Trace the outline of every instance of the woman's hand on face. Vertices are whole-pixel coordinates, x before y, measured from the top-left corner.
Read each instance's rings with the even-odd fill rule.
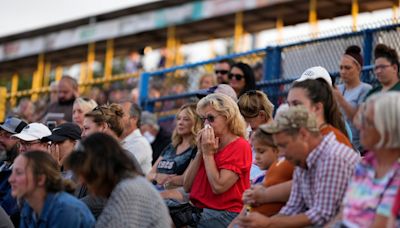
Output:
[[[59,166],[61,166],[62,165],[60,161],[60,152],[58,144],[52,144],[54,145],[49,145],[48,147],[48,151],[52,157],[56,160]]]
[[[206,155],[212,155],[216,153],[218,149],[219,142],[219,138],[214,136],[214,131],[212,127],[205,127],[201,132],[201,145],[200,143],[202,153]]]

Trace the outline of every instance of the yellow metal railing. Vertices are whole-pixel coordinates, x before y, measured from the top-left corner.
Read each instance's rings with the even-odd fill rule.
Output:
[[[125,80],[130,78],[134,78],[139,77],[140,73],[138,71],[137,73],[133,73],[121,74],[115,75],[110,78],[96,78],[86,82],[80,83],[79,82],[79,87],[90,86],[98,84],[108,83],[116,81]],[[7,93],[5,94],[6,99],[13,99],[21,97],[36,95],[37,95],[50,92],[50,86],[45,86],[45,87],[33,89],[26,90],[22,90],[17,92],[13,92]]]

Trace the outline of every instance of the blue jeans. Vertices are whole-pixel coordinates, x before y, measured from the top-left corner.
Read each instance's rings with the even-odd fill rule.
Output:
[[[226,228],[231,222],[239,213],[224,211],[215,210],[211,209],[204,208],[202,213],[201,214],[201,218],[197,225],[197,228]]]

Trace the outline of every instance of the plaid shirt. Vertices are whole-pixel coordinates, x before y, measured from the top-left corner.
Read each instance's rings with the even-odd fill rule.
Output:
[[[330,132],[322,141],[309,155],[306,160],[307,169],[296,167],[294,174],[290,198],[285,207],[281,209],[280,214],[287,215],[293,215],[305,213],[314,225],[320,226],[325,224],[335,216],[339,210],[343,198],[349,181],[353,173],[355,166],[360,160],[359,155],[353,150],[345,145],[338,142],[334,134]]]

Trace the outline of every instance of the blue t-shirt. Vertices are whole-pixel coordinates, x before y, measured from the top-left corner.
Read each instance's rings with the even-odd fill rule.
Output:
[[[68,193],[62,192],[57,193],[48,193],[46,197],[44,205],[41,213],[39,217],[35,217],[35,213],[27,202],[25,202],[21,211],[20,228],[45,228],[49,227],[64,228],[62,227],[68,228],[72,227],[79,228],[94,227],[96,221],[90,211],[84,203]]]
[[[169,144],[163,151],[161,155],[163,157],[162,158],[158,164],[157,168],[157,172],[159,173],[170,174],[182,175],[188,166],[190,162],[195,156],[197,152],[197,147],[190,147],[180,154],[178,156],[176,153],[176,148],[174,148],[172,144]]]
[[[19,210],[18,205],[16,200],[11,194],[11,186],[8,180],[12,172],[11,168],[5,168],[4,170],[0,171],[0,207],[2,207],[9,216],[14,215],[19,213]]]
[[[354,88],[349,90],[345,88],[344,84],[338,85],[338,89],[342,94],[344,97],[346,101],[350,103],[352,107],[358,107],[364,101],[367,94],[372,88],[372,86],[366,83],[360,82],[362,83],[358,86]],[[342,109],[342,113],[345,117],[347,123],[349,124],[353,138],[352,143],[355,147],[356,149],[360,150],[361,146],[359,141],[360,139],[359,130],[353,125],[352,120],[349,120],[343,110]]]

